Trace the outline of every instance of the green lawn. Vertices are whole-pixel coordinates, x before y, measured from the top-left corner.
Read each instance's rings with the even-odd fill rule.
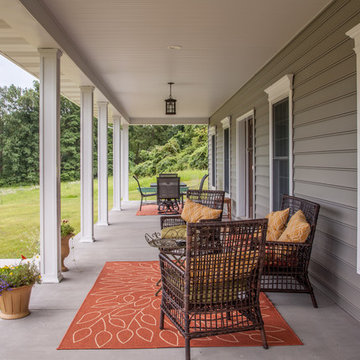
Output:
[[[25,187],[0,188],[0,258],[19,258],[21,254],[28,256],[32,256],[38,245],[39,231],[39,188],[34,186],[23,186]],[[61,219],[69,219],[74,228],[76,233],[80,231],[80,182],[75,182],[61,183]],[[192,188],[197,188],[203,175],[206,173],[206,170],[186,170],[178,172],[182,181]],[[129,196],[130,200],[140,200],[140,198],[135,180],[131,178],[129,181]],[[97,222],[97,180],[94,183],[94,221]],[[109,209],[112,209],[113,199],[113,186],[112,177],[109,180]],[[156,176],[139,179],[142,186],[149,186],[151,182],[156,182]]]

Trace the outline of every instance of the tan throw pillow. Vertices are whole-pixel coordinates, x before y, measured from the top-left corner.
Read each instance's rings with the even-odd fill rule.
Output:
[[[304,213],[299,209],[290,219],[288,224],[285,230],[280,237],[278,241],[287,242],[304,243],[309,235],[311,230],[311,226],[306,220]]]
[[[163,228],[161,231],[161,238],[164,239],[186,239],[186,231],[187,233],[186,225],[176,225],[178,226],[174,226]]]
[[[221,214],[222,210],[218,210],[214,209],[208,207],[194,202],[189,199],[187,199],[185,203],[184,207],[182,211],[181,218],[185,221],[189,223],[195,223],[200,221],[201,220],[210,220],[219,218],[220,214]]]
[[[278,240],[282,234],[285,229],[285,227],[289,214],[289,208],[287,208],[287,209],[279,211],[272,212],[267,215],[266,217],[268,220],[267,237],[267,241],[278,241]]]

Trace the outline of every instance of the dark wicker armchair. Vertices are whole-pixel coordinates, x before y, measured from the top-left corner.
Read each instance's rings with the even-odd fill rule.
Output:
[[[186,197],[191,200],[214,209],[218,209],[223,210],[224,199],[225,191],[209,190],[187,190]],[[168,227],[180,225],[185,225],[186,223],[180,216],[160,216],[160,223],[161,229]],[[221,213],[219,220],[221,220],[222,216]]]
[[[268,348],[259,302],[260,284],[260,278],[263,264],[264,250],[267,227],[267,219],[245,221],[192,223],[187,225],[186,257],[183,263],[174,262],[170,255],[161,251],[160,256],[161,279],[163,287],[160,320],[160,329],[164,329],[164,314],[168,317],[185,338],[185,348],[186,360],[190,360],[190,339],[250,330],[260,330],[264,348]]]
[[[314,308],[318,307],[308,275],[308,268],[320,205],[301,198],[285,195],[283,195],[281,209],[289,208],[289,218],[299,210],[302,210],[307,220],[311,227],[311,231],[305,243],[281,242],[266,242],[265,259],[263,273],[261,280],[261,290],[267,292],[310,293]]]

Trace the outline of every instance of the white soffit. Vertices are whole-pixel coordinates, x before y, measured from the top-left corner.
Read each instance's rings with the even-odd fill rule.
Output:
[[[63,50],[62,65],[62,91],[70,98],[78,102],[77,86],[93,84],[100,90],[99,97],[103,96],[124,116],[139,119],[164,117],[164,100],[169,94],[168,81],[174,81],[173,97],[177,99],[177,118],[207,119],[277,52],[327,5],[332,1],[326,0],[251,0],[184,0],[180,1],[170,0],[37,0],[0,0],[0,51],[36,76],[36,47],[58,46]],[[1,28],[1,21],[10,26],[11,34],[7,37],[8,45],[1,39],[6,37],[6,29]],[[182,50],[169,50],[168,45],[182,45]],[[17,37],[25,41],[16,45]],[[56,35],[57,42],[49,34]]]

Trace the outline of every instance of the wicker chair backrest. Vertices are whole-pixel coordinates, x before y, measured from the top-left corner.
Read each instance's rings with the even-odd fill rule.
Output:
[[[286,195],[282,195],[282,202],[281,209],[290,208],[289,214],[289,218],[299,210],[302,210],[305,216],[307,221],[311,227],[311,231],[306,241],[308,243],[312,243],[314,237],[318,216],[320,205],[318,204],[302,198]]]
[[[193,201],[214,209],[223,210],[225,192],[224,191],[216,190],[188,190],[186,194],[187,198]],[[222,212],[219,218],[221,220],[222,216]]]
[[[223,222],[219,223],[215,222],[188,224],[188,234],[186,247],[185,290],[188,296],[190,307],[197,307],[210,306],[214,304],[225,304],[244,301],[245,298],[250,297],[250,292],[260,288],[259,276],[262,270],[267,224],[267,219],[258,219],[256,220]]]

